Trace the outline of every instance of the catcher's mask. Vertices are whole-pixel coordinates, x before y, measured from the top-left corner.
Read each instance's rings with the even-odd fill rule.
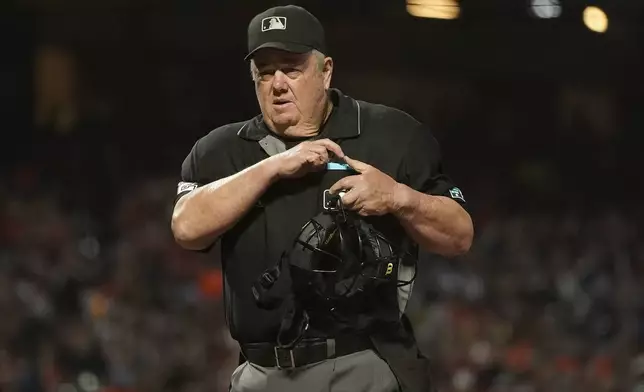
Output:
[[[414,280],[404,281],[397,281],[397,267],[404,255],[396,252],[391,242],[371,225],[353,213],[344,210],[341,201],[341,195],[332,195],[326,190],[323,199],[323,212],[308,221],[301,230],[288,256],[296,288],[306,282],[308,293],[312,289],[320,296],[326,299],[335,300],[352,296],[356,293],[383,282],[395,282],[399,285],[409,284]]]
[[[406,250],[396,249],[388,239],[357,215],[343,208],[341,198],[342,193],[335,195],[326,190],[323,195],[323,211],[304,224],[291,249],[283,254],[279,263],[275,267],[265,271],[252,288],[253,294],[259,306],[265,308],[274,308],[282,302],[279,298],[270,298],[268,292],[279,277],[283,265],[287,262],[291,272],[293,296],[297,299],[316,297],[317,301],[321,300],[333,303],[369,290],[382,283],[395,284],[399,287],[410,284],[415,280],[416,268],[411,279],[406,281],[398,280],[398,267],[406,256],[411,256]],[[305,308],[301,319],[301,329],[306,329],[308,320]]]

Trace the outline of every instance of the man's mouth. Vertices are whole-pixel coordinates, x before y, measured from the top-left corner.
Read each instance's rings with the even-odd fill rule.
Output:
[[[278,100],[274,100],[273,103],[275,105],[282,106],[291,103],[291,101],[283,99],[276,99]]]

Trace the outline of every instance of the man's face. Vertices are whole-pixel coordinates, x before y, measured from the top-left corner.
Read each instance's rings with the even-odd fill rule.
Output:
[[[256,54],[253,59],[256,69],[256,92],[259,104],[266,121],[279,131],[288,133],[288,128],[298,126],[315,125],[317,117],[324,111],[326,90],[329,88],[333,63],[329,57],[323,60],[317,58],[313,53],[296,54],[274,49],[263,49]]]

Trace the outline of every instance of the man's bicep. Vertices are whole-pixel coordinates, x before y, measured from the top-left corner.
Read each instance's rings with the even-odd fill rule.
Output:
[[[464,207],[466,207],[466,201],[462,191],[444,170],[441,149],[439,144],[429,129],[422,127],[416,130],[410,142],[407,155],[405,158],[405,174],[408,186],[420,192],[436,196],[443,196],[452,199]]]

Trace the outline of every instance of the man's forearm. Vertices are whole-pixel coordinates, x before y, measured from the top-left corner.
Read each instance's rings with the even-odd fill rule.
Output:
[[[277,171],[269,158],[233,175],[198,188],[181,198],[175,207],[172,218],[172,231],[177,242],[184,248],[197,250],[207,247],[217,238],[228,230],[251,208],[277,178]]]
[[[473,237],[473,225],[470,215],[456,202],[446,197],[428,195],[417,191],[403,184],[398,184],[394,193],[394,204],[392,213],[396,216],[407,233],[425,250],[447,256],[456,256],[467,252],[471,245]]]

